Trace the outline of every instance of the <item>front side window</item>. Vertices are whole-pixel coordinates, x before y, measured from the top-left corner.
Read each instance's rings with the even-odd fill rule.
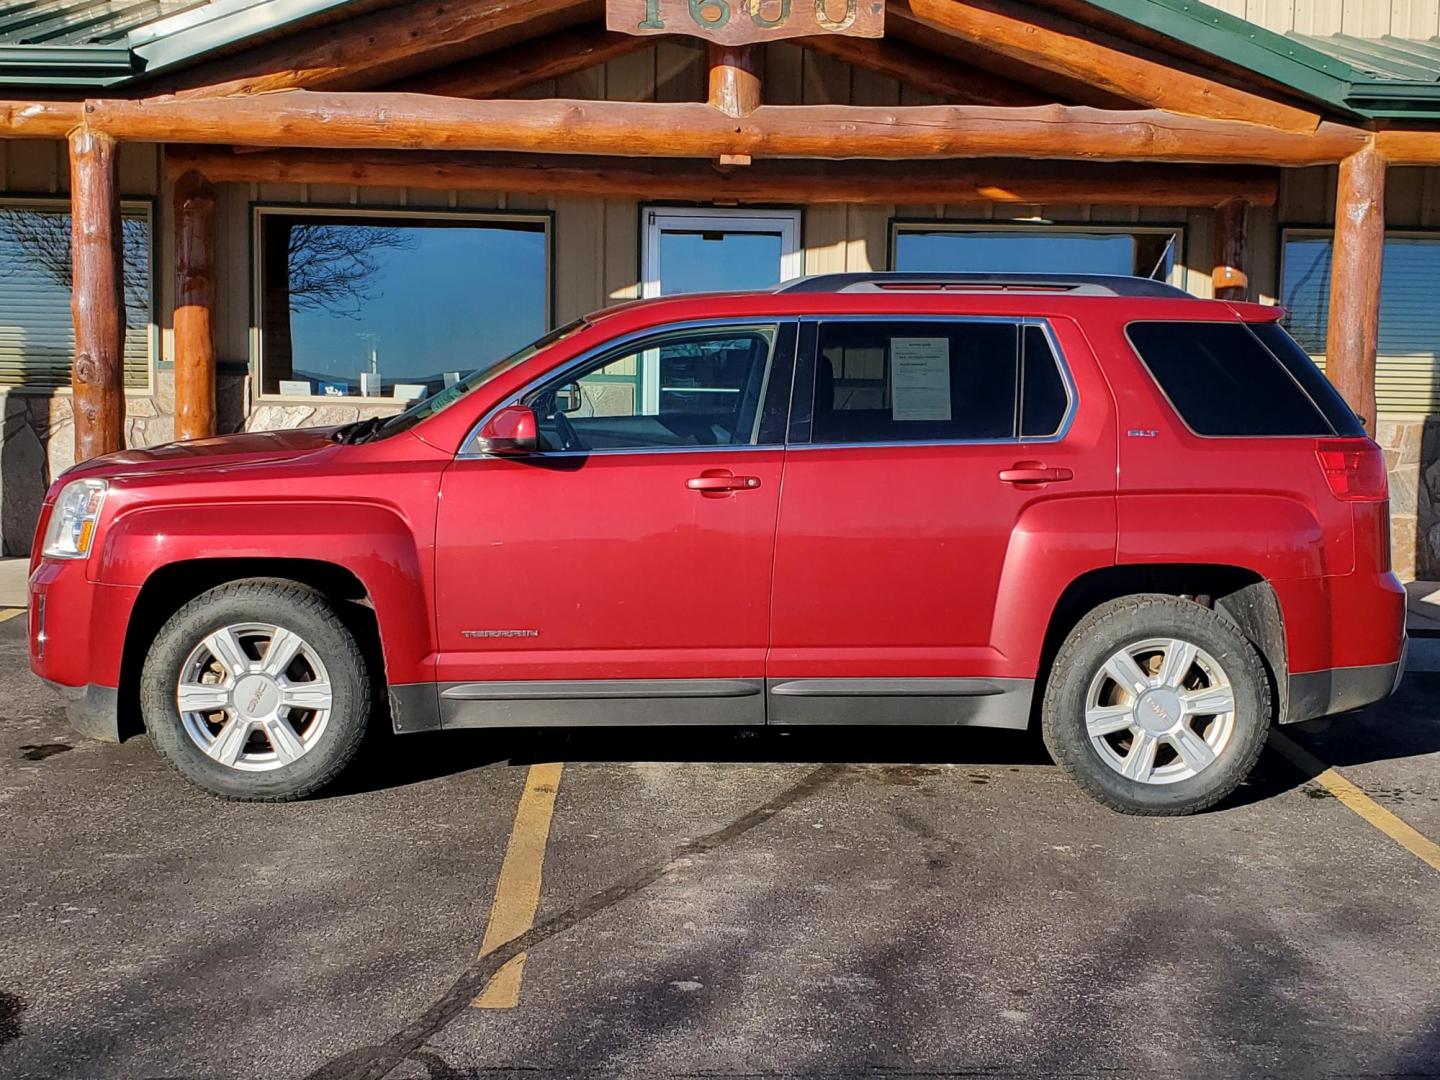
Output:
[[[262,393],[290,397],[363,396],[410,402],[455,385],[541,336],[549,324],[549,222],[545,217],[504,217],[445,213],[407,216],[359,211],[309,211],[262,208],[257,211],[257,285]]]
[[[759,443],[770,369],[781,329],[775,325],[690,330],[651,338],[635,347],[622,347],[527,394],[523,401],[537,413],[542,451],[566,451],[754,445]]]
[[[1070,399],[1047,334],[1040,326],[1003,322],[840,321],[821,325],[817,350],[812,442],[825,444],[995,440],[1053,435],[1060,429]]]
[[[926,222],[897,222],[894,231],[892,267],[901,271],[1132,275],[1183,285],[1180,230],[1172,228],[1069,227],[1064,225],[989,227]]]
[[[74,338],[71,304],[72,281],[71,242],[72,225],[68,202],[0,202],[0,385],[55,388],[70,385]],[[124,354],[124,383],[127,389],[148,389],[152,344],[151,223],[148,205],[122,203],[121,220],[126,332]]]

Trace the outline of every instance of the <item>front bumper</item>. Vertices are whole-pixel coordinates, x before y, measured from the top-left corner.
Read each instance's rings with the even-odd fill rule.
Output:
[[[1404,671],[1409,637],[1403,643],[1400,659],[1394,663],[1356,667],[1335,668],[1290,675],[1288,679],[1288,707],[1281,723],[1292,723],[1359,709],[1387,698],[1396,690]]]
[[[71,726],[83,737],[108,742],[120,742],[118,696],[118,689],[89,684],[75,687],[44,680],[64,698],[67,718]]]

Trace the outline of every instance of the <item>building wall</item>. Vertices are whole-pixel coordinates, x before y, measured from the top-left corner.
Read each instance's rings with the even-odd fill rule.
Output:
[[[393,404],[254,402],[248,375],[251,344],[250,276],[251,208],[255,202],[398,208],[547,210],[554,213],[556,322],[639,295],[640,215],[636,201],[369,187],[226,184],[219,189],[219,276],[216,347],[221,366],[221,430],[262,429],[343,422],[396,408]],[[890,220],[894,217],[949,220],[1184,225],[1188,288],[1199,296],[1210,296],[1214,216],[1208,211],[1086,206],[840,206],[809,206],[802,215],[806,273],[887,268]],[[8,553],[27,552],[40,499],[50,480],[72,462],[73,436],[68,391],[0,390],[4,420],[0,459],[0,532]],[[121,150],[122,195],[155,200],[155,272],[160,351],[152,390],[127,396],[127,440],[131,446],[153,445],[173,438],[172,331],[174,281],[172,192],[163,180],[159,147],[129,145]],[[1386,416],[1377,435],[1386,447],[1392,471],[1397,570],[1440,578],[1440,429],[1428,429],[1423,416]],[[704,63],[699,47],[666,42],[586,72],[535,87],[529,95],[629,100],[695,100],[703,94]],[[779,103],[926,104],[936,100],[874,74],[784,44],[767,47],[764,71],[767,99]],[[1283,224],[1314,225],[1332,222],[1335,168],[1285,172],[1279,207],[1254,210],[1250,222],[1250,272],[1258,296],[1269,301],[1275,295],[1279,230]],[[0,195],[64,195],[69,187],[65,147],[61,142],[0,142]],[[1392,172],[1387,216],[1394,227],[1440,227],[1440,170],[1402,169]]]
[[[1422,39],[1440,35],[1440,0],[1206,0],[1210,5],[1278,32],[1293,30],[1306,34],[1325,35],[1339,33],[1372,38],[1390,34],[1409,38]]]

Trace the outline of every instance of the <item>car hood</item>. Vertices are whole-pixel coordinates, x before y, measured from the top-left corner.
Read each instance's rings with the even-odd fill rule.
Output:
[[[144,449],[125,450],[92,459],[66,472],[64,480],[88,476],[119,478],[181,471],[208,470],[255,465],[289,460],[336,446],[331,437],[335,427],[323,427],[237,434],[176,442]]]

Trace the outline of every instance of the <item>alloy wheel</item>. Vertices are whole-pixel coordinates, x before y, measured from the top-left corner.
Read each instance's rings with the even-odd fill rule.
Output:
[[[1101,761],[1127,779],[1147,784],[1169,784],[1188,779],[1211,767],[1230,742],[1235,730],[1235,694],[1229,678],[1213,656],[1193,643],[1179,638],[1152,638],[1122,647],[1108,658],[1089,684],[1085,708],[1086,733]]]
[[[315,650],[296,633],[273,624],[239,623],[219,628],[202,639],[182,664],[176,690],[176,702],[186,735],[208,756],[222,765],[242,771],[269,771],[291,764],[312,749],[323,735],[335,697],[328,671]]]

